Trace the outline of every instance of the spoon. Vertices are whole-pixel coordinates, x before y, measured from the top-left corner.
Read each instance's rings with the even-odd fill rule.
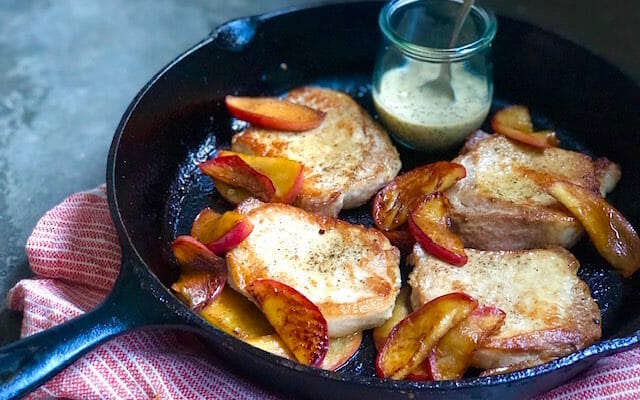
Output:
[[[437,78],[433,80],[425,82],[421,87],[421,89],[426,89],[438,94],[439,96],[448,97],[451,101],[455,101],[455,95],[451,83],[451,65],[447,61],[441,64],[439,75]],[[464,0],[461,8],[458,13],[449,45],[449,48],[453,48],[457,42],[459,34],[469,12],[474,3],[474,0]]]

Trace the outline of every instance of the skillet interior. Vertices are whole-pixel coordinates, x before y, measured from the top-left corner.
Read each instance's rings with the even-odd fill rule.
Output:
[[[123,126],[114,171],[116,194],[124,226],[136,250],[153,273],[167,286],[177,277],[177,270],[170,253],[169,244],[177,234],[188,232],[193,218],[205,205],[221,209],[229,207],[216,193],[210,180],[199,173],[195,164],[206,159],[218,148],[228,146],[232,132],[243,127],[229,119],[222,102],[225,94],[278,95],[291,88],[312,83],[347,91],[375,116],[370,98],[370,74],[380,41],[376,21],[381,2],[333,6],[235,21],[226,25],[158,76],[133,106],[131,115]],[[624,177],[609,199],[636,227],[640,226],[640,198],[636,192],[640,184],[640,173],[634,164],[640,149],[640,136],[632,130],[640,128],[640,116],[634,114],[634,104],[640,104],[640,90],[628,79],[598,58],[555,36],[524,24],[501,18],[493,54],[496,89],[493,107],[515,102],[529,105],[537,125],[556,129],[564,146],[609,158],[621,164]],[[625,337],[640,329],[639,277],[626,281],[619,279],[584,239],[573,251],[581,263],[580,276],[587,281],[603,314],[603,338]],[[514,383],[492,389],[507,396],[533,394],[551,387],[586,367],[587,363],[561,369],[576,358],[569,357],[549,366],[492,380],[469,380],[465,386],[471,389],[456,394],[479,394],[473,388],[484,390],[497,383]],[[367,335],[356,358],[340,371],[342,382],[368,382],[372,394],[402,397],[402,392],[389,389],[434,388],[429,394],[446,396],[453,384],[382,383],[374,379],[372,339]],[[437,159],[451,158],[452,154],[428,156],[404,150],[399,146],[405,169]],[[353,222],[372,225],[367,206],[341,213],[341,217]],[[581,356],[609,351],[620,344],[594,347]],[[255,379],[274,382],[272,378],[283,371],[266,371],[272,376],[254,375]],[[238,343],[241,353],[255,355],[256,351]],[[330,397],[330,392],[319,391],[313,396]],[[362,394],[363,386],[354,385],[354,393]],[[267,356],[267,369],[274,358]],[[257,363],[248,371],[257,372]]]

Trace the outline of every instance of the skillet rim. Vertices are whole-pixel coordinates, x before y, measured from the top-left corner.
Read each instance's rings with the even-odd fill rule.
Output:
[[[225,29],[238,22],[253,23],[266,21],[290,14],[323,8],[352,5],[357,6],[382,6],[385,2],[376,0],[355,3],[325,2],[307,6],[286,8],[267,13],[231,19],[219,25],[204,39],[182,53],[157,72],[140,90],[132,100],[123,115],[117,127],[109,150],[107,162],[107,195],[110,212],[123,249],[123,261],[128,257],[134,268],[151,278],[152,283],[161,291],[152,292],[157,301],[165,293],[171,296],[163,296],[163,305],[184,319],[185,325],[195,325],[201,333],[213,336],[232,344],[236,349],[250,354],[277,367],[331,381],[384,390],[391,390],[399,392],[414,391],[418,394],[427,394],[431,392],[449,392],[453,390],[487,388],[505,384],[517,384],[574,366],[627,350],[640,345],[640,329],[628,335],[599,341],[579,351],[537,366],[505,374],[485,377],[466,378],[454,381],[441,381],[423,382],[403,380],[396,381],[371,377],[346,378],[338,373],[305,366],[261,350],[225,333],[211,325],[181,302],[177,298],[167,287],[163,285],[137,250],[122,218],[116,190],[116,163],[121,140],[124,135],[129,120],[149,90],[168,72],[189,56],[202,48],[212,44]],[[499,15],[500,19],[507,19],[531,30],[535,30],[551,36],[563,45],[576,47],[623,76],[636,87],[639,87],[628,75],[603,58],[583,47],[554,33],[522,21]]]

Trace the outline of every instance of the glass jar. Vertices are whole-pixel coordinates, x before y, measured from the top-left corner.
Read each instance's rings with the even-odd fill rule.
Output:
[[[373,96],[375,107],[383,122],[395,139],[410,148],[433,152],[449,149],[461,143],[465,137],[481,126],[488,113],[493,93],[493,82],[490,49],[497,27],[495,16],[489,11],[474,5],[471,9],[463,26],[455,46],[449,46],[456,19],[463,2],[459,0],[393,0],[383,7],[379,17],[379,25],[384,37],[383,47],[378,55],[373,76]],[[443,66],[450,69],[450,82],[454,97],[434,87],[430,82],[438,78]]]

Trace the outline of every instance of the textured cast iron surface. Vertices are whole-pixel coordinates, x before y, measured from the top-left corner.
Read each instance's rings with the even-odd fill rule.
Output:
[[[195,165],[213,154],[219,147],[228,147],[231,134],[242,126],[228,117],[221,100],[225,94],[276,95],[299,85],[316,84],[345,90],[373,114],[370,97],[370,73],[380,41],[375,20],[381,3],[373,2],[323,7],[233,21],[223,26],[154,79],[135,100],[117,132],[110,158],[109,185],[111,205],[122,237],[165,286],[175,280],[177,271],[170,255],[169,244],[176,235],[187,232],[196,213],[205,206],[221,209],[230,207],[218,197],[210,180],[199,173]],[[623,178],[610,199],[635,226],[640,226],[640,176],[635,164],[640,148],[640,139],[634,129],[640,128],[640,120],[632,105],[640,103],[640,90],[628,79],[595,56],[549,33],[501,17],[493,52],[496,89],[494,109],[506,103],[524,103],[531,108],[536,126],[556,129],[564,146],[596,155],[605,155],[622,164]],[[387,382],[376,379],[373,366],[374,352],[370,335],[366,335],[358,355],[336,374],[307,368],[267,354],[228,337],[192,315],[163,287],[152,279],[153,295],[199,330],[214,350],[255,380],[287,392],[308,397],[331,398],[342,396],[401,398],[412,396],[428,398],[479,398],[487,396],[521,398],[548,390],[588,367],[597,358],[637,344],[639,337],[638,277],[624,281],[611,271],[585,240],[573,250],[582,265],[579,274],[588,283],[603,314],[603,341],[575,354],[535,368],[492,378],[470,378],[455,382]],[[405,169],[453,154],[431,157],[400,149]],[[358,209],[341,213],[342,219],[371,226],[368,204]]]

